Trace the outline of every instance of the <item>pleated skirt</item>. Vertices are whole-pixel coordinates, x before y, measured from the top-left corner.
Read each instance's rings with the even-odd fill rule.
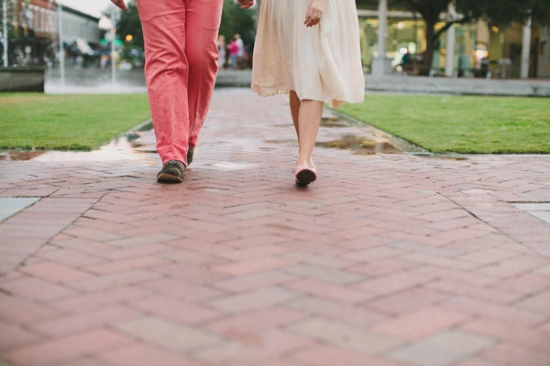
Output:
[[[358,18],[355,0],[327,0],[324,13],[319,24],[309,28],[304,25],[305,16],[310,0],[262,0],[260,10],[253,59],[252,89],[260,95],[265,96],[277,94],[287,94],[294,90],[301,100],[311,100],[327,102],[332,107],[338,107],[343,103],[358,103],[364,101],[365,80],[361,60]]]

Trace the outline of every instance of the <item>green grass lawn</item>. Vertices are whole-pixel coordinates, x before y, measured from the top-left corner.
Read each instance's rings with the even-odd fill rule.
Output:
[[[0,149],[48,149],[71,150],[90,150],[98,147],[124,132],[150,119],[149,107],[146,94],[102,95],[49,95],[34,93],[0,93]]]
[[[465,96],[439,96],[368,94],[363,104],[345,104],[341,111],[361,121],[420,146],[434,153],[550,153],[550,98],[500,97]]]
[[[485,97],[471,96],[436,96],[368,94],[363,104],[345,104],[341,111],[357,119],[436,153],[454,152],[459,153],[550,153],[550,98]],[[150,118],[147,96],[143,94],[105,95],[49,95],[29,93],[0,93],[0,149],[34,149],[89,150],[98,147],[113,138]]]

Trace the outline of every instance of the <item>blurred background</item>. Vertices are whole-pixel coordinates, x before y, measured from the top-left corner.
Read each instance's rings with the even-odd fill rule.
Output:
[[[366,74],[385,73],[404,73],[411,75],[499,78],[550,78],[550,31],[548,25],[550,21],[550,2],[546,0],[535,0],[520,2],[513,0],[440,0],[436,1],[390,0],[356,0],[361,34],[362,60]],[[128,70],[143,67],[143,40],[137,9],[133,1],[129,1],[130,12],[122,13],[107,0],[1,0],[0,13],[0,66],[15,67],[29,66],[81,68],[114,68]],[[220,47],[223,59],[220,66],[226,68],[247,68],[251,66],[250,57],[254,43],[255,22],[259,1],[253,9],[242,11],[235,0],[225,0],[220,36]],[[230,45],[235,35],[239,35],[244,49],[240,51],[238,62],[231,62]]]

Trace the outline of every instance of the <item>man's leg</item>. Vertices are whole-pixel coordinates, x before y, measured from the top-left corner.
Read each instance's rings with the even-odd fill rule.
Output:
[[[157,143],[157,149],[163,164],[174,159],[180,161],[187,165],[186,156],[188,148],[189,130],[188,81],[189,67],[186,55],[186,5],[189,1],[161,0],[137,0],[144,35],[146,58],[145,73],[148,89],[150,107]]]
[[[223,0],[184,0],[187,5],[186,14],[186,53],[189,65],[189,80],[188,89],[189,111],[189,145],[193,147],[197,144],[200,131],[208,112],[212,96],[218,69],[218,56],[217,41],[223,4]]]

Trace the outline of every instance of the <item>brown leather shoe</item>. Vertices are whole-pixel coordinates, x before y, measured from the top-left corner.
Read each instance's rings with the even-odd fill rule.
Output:
[[[162,183],[179,183],[183,182],[186,172],[186,166],[181,161],[175,160],[170,160],[164,164],[162,169],[157,175],[157,182]]]
[[[193,159],[194,151],[195,147],[190,145],[187,154],[187,162],[188,166],[192,163]]]

